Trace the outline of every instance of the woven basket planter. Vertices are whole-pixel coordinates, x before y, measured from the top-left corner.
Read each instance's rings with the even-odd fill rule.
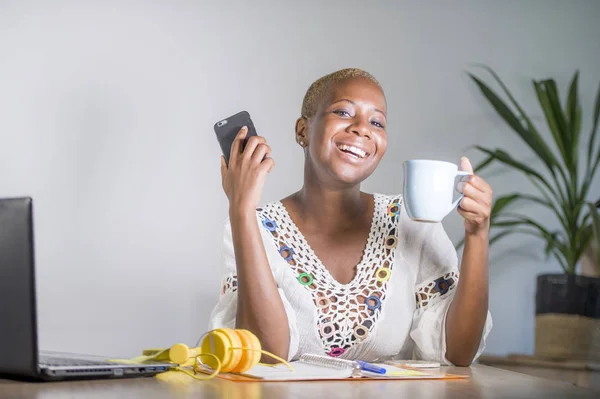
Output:
[[[558,359],[600,360],[600,279],[575,275],[559,274],[561,275],[539,275],[537,281],[536,306],[535,357]]]

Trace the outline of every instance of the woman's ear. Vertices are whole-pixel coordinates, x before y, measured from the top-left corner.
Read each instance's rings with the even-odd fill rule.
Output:
[[[296,140],[299,145],[304,148],[308,145],[308,137],[307,132],[308,128],[307,124],[308,124],[307,118],[303,116],[297,119],[296,124],[295,130]]]

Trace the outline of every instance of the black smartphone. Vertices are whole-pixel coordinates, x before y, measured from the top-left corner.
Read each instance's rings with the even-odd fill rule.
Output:
[[[232,144],[240,130],[243,126],[247,126],[248,132],[242,146],[243,151],[248,140],[252,136],[258,136],[252,120],[248,112],[246,111],[242,111],[225,119],[219,121],[215,123],[214,128],[221,149],[228,165],[231,151]]]

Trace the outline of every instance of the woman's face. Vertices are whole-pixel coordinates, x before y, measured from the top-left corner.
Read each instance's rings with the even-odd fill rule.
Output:
[[[306,123],[297,123],[297,133],[305,136],[308,143],[306,158],[309,167],[321,181],[343,186],[359,184],[371,175],[379,163],[387,148],[386,122],[386,102],[385,97],[379,86],[365,78],[353,78],[333,86],[322,100],[315,115]]]

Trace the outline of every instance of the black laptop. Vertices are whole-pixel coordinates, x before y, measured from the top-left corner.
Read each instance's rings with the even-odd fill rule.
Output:
[[[34,247],[33,220],[33,205],[31,197],[0,199],[0,376],[40,380],[71,379],[91,379],[145,376],[151,376],[167,370],[175,365],[167,363],[139,364],[116,363],[106,358],[94,356],[67,354],[39,351],[38,347],[36,303]]]

